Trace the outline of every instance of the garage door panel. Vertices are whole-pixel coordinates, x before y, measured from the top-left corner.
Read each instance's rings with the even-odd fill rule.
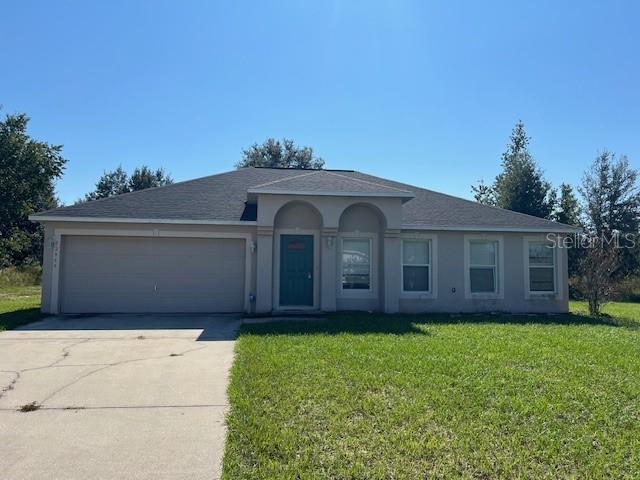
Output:
[[[61,310],[68,313],[131,312],[234,312],[243,310],[244,298],[245,242],[240,239],[211,239],[187,238],[64,236],[61,258]]]

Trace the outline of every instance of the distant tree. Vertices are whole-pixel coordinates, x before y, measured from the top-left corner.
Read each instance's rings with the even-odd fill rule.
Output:
[[[481,179],[477,185],[472,185],[471,187],[474,194],[474,198],[477,202],[481,204],[495,206],[496,201],[495,198],[495,193],[492,186],[484,183],[484,180]]]
[[[96,190],[85,195],[85,200],[89,201],[129,192],[129,182],[127,173],[119,166],[114,171],[104,172],[96,184]]]
[[[544,218],[550,218],[554,207],[553,202],[553,191],[549,182],[545,180],[542,172],[537,165],[528,149],[530,139],[526,134],[524,125],[522,121],[518,121],[512,132],[507,149],[502,156],[502,172],[496,177],[493,187],[497,207]]]
[[[164,169],[160,168],[153,170],[146,166],[136,168],[130,176],[119,166],[115,170],[104,172],[96,184],[96,189],[85,195],[84,201],[90,201],[130,192],[166,185],[173,183],[173,179],[165,173]]]
[[[589,170],[584,175],[579,191],[583,199],[586,224],[592,233],[609,235],[615,231],[622,233],[637,233],[640,223],[640,192],[638,186],[638,176],[639,172],[631,167],[626,156],[616,158],[615,154],[608,151],[604,151],[596,157]]]
[[[242,151],[242,160],[236,164],[237,168],[249,167],[294,168],[317,169],[322,169],[325,163],[322,158],[315,156],[311,147],[300,147],[296,145],[294,141],[286,138],[281,142],[272,138],[269,138],[261,144],[254,144],[249,148]]]
[[[632,168],[624,155],[618,158],[612,152],[604,151],[598,155],[584,176],[579,191],[583,200],[584,222],[591,239],[585,250],[580,264],[579,275],[580,286],[588,299],[591,314],[599,314],[601,302],[607,298],[615,282],[628,275],[637,273],[639,266],[637,240],[628,242],[628,235],[637,235],[640,222],[640,192],[638,188],[638,171]]]
[[[538,167],[529,150],[530,139],[527,135],[522,121],[518,121],[513,129],[507,149],[502,156],[502,172],[496,177],[491,185],[487,185],[481,180],[478,184],[471,187],[476,201],[482,204],[490,205],[548,219],[552,218],[557,195]]]
[[[560,187],[560,196],[556,203],[556,207],[552,216],[552,220],[565,224],[575,226],[581,226],[580,215],[580,206],[571,186],[563,182]],[[574,277],[579,271],[581,258],[584,256],[584,249],[579,245],[578,241],[573,246],[567,249],[568,257],[568,272],[570,277]],[[573,238],[577,240],[578,236]]]
[[[143,167],[136,168],[129,178],[128,186],[130,191],[136,191],[154,187],[161,186],[173,183],[173,179],[165,173],[164,169],[159,168],[153,171],[146,166],[141,166]]]
[[[562,183],[560,187],[560,197],[556,205],[556,209],[553,214],[553,220],[564,224],[576,226],[580,226],[580,208],[579,203],[573,191],[573,188],[568,183]]]
[[[54,181],[61,177],[67,160],[62,157],[62,145],[54,145],[31,138],[27,132],[29,118],[24,114],[5,115],[4,120],[0,120],[0,266],[17,265],[40,262],[42,257],[43,231],[41,225],[27,220],[30,214],[58,206],[54,190]]]

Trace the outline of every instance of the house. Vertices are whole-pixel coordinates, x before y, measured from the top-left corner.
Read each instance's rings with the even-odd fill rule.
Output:
[[[44,212],[30,217],[46,226],[42,291],[42,310],[51,313],[153,312],[249,312],[371,310],[390,312],[463,312],[490,311],[533,312],[566,312],[568,308],[567,253],[556,240],[578,230],[573,227],[349,170],[306,170],[251,167]]]

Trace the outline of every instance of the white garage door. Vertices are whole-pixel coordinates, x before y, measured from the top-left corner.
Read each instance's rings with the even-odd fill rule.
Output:
[[[60,281],[61,289],[61,312],[66,313],[162,312],[239,312],[244,309],[245,241],[241,239],[212,239],[188,238],[68,236],[62,236]]]

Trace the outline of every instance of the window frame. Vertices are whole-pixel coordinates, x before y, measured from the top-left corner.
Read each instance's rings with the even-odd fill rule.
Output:
[[[402,233],[400,240],[400,284],[399,288],[400,294],[400,298],[411,299],[436,299],[438,295],[438,238],[437,234],[422,232],[415,232],[413,233]],[[429,242],[430,247],[429,252],[429,259],[430,263],[429,268],[429,282],[430,292],[416,291],[405,291],[404,288],[404,240],[413,241],[418,241]]]
[[[465,299],[504,299],[504,237],[500,235],[477,234],[479,235],[465,235],[464,240]],[[493,268],[495,277],[494,280],[494,292],[471,292],[471,267],[482,268]],[[495,265],[471,265],[471,244],[475,242],[492,242],[496,244],[495,261]]]
[[[401,238],[401,292],[406,295],[410,295],[431,294],[433,289],[432,266],[432,240],[428,238]],[[404,279],[404,266],[417,267],[428,267],[428,290],[405,290]],[[427,263],[425,264],[406,264],[404,260],[404,256],[405,242],[423,243],[427,245],[428,250]]]
[[[340,249],[338,253],[339,271],[339,290],[342,296],[348,297],[353,296],[357,297],[362,296],[370,296],[374,291],[374,265],[376,252],[375,248],[373,235],[369,235],[345,233],[344,235],[340,235],[339,240]],[[369,262],[369,289],[345,289],[343,286],[344,264],[343,260],[344,242],[346,240],[367,240],[369,243],[369,253],[370,257]]]
[[[553,247],[553,266],[539,265],[532,266],[530,263],[529,248],[531,244],[540,243],[552,244],[544,237],[536,236],[534,237],[525,237],[523,242],[524,278],[524,284],[525,298],[559,298],[561,292],[559,278],[559,270],[558,265],[560,261],[560,249],[556,246]],[[530,268],[553,268],[553,275],[554,291],[531,291],[531,281]]]

